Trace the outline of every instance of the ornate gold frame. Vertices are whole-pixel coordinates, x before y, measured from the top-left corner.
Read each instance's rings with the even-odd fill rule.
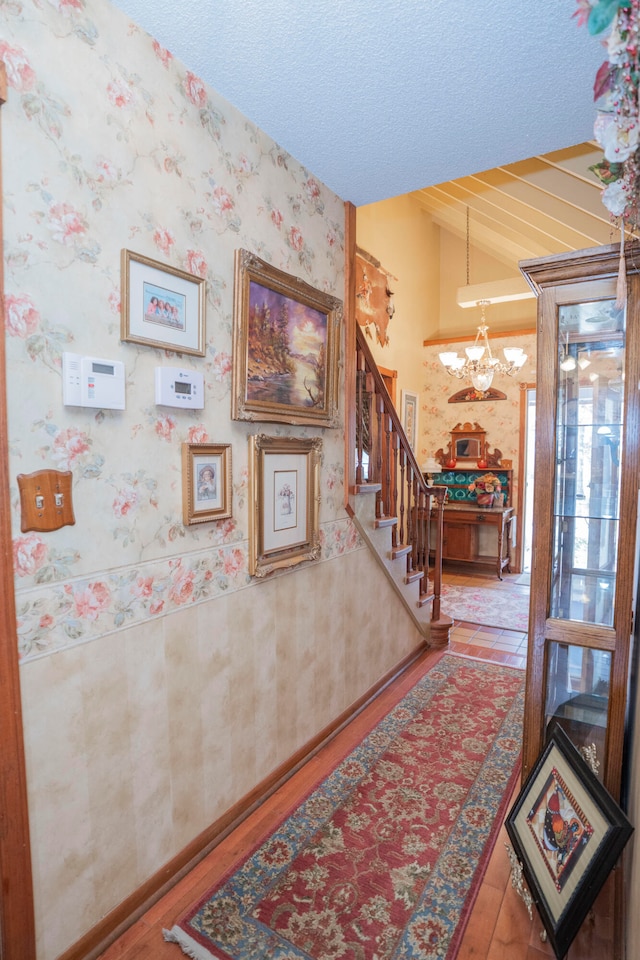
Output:
[[[264,577],[276,570],[290,567],[308,560],[317,560],[320,556],[319,525],[319,470],[322,441],[321,437],[303,438],[258,435],[249,436],[249,572],[252,576]],[[278,523],[278,485],[293,482],[293,504],[296,512],[292,517],[291,500],[287,513],[292,519],[284,523]]]
[[[228,518],[232,516],[231,444],[191,443],[184,442],[182,446],[182,467],[183,521],[185,525],[190,525]],[[202,492],[199,488],[199,472],[210,468],[215,474],[215,492],[209,490]]]
[[[237,420],[266,421],[334,427],[338,426],[338,368],[340,327],[342,316],[342,302],[314,288],[305,282],[274,267],[248,251],[236,250],[235,263],[233,352],[232,418]],[[311,355],[301,356],[293,350],[287,352],[289,366],[300,377],[305,366],[315,367],[316,381],[309,384],[305,375],[304,382],[306,393],[304,402],[290,403],[277,399],[276,394],[281,393],[287,377],[275,373],[267,377],[269,360],[274,361],[275,349],[267,340],[270,330],[260,335],[253,326],[250,337],[252,284],[265,289],[265,297],[282,298],[289,315],[299,312],[304,320],[304,310],[313,318],[313,311],[324,315],[324,342]],[[255,396],[262,391],[265,397]]]

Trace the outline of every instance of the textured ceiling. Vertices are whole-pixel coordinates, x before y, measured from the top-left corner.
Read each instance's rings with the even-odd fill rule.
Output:
[[[117,5],[192,70],[244,113],[339,196],[360,206],[590,140],[595,114],[591,96],[592,82],[603,55],[600,44],[572,19],[576,0],[350,0],[179,0],[115,0]]]

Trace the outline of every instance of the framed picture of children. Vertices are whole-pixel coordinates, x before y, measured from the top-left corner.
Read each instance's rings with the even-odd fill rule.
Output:
[[[182,443],[183,492],[183,523],[188,525],[222,519],[231,518],[231,444],[195,443]]]
[[[168,264],[164,264],[123,248],[121,256],[121,339],[186,354],[205,356],[205,324],[206,280]]]

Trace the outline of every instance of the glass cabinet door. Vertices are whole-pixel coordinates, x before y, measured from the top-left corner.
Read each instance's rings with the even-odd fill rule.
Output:
[[[616,309],[613,300],[593,303],[565,305],[558,307],[558,357],[556,423],[556,455],[553,515],[554,524],[550,616],[559,618],[613,626],[620,500],[620,466],[623,418],[624,360],[624,311]]]
[[[595,749],[598,775],[615,796],[620,790],[635,565],[638,482],[637,424],[638,420],[638,379],[638,331],[628,326],[626,317],[637,314],[638,268],[627,260],[627,308],[615,307],[619,247],[614,246],[522,263],[521,268],[538,293],[538,346],[532,573],[523,762],[525,776],[545,745],[549,724],[558,720],[577,748]]]
[[[552,513],[553,528],[549,618],[613,627],[620,516],[620,470],[624,401],[624,314],[611,299],[593,302],[558,305],[557,391],[555,425],[555,470]],[[551,641],[547,647],[545,728],[556,718],[579,748],[594,747],[601,771],[606,748],[606,729],[609,701],[611,655],[610,651]]]

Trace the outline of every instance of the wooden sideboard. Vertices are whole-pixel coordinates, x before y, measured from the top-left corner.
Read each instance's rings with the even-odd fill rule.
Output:
[[[515,520],[514,507],[508,506],[481,508],[470,502],[445,504],[444,516],[443,559],[482,564],[495,564],[498,579],[503,579],[502,574],[505,569],[510,573],[511,555],[512,527]],[[494,528],[496,536],[496,549],[495,554],[480,553],[481,545],[480,529],[484,527]]]

